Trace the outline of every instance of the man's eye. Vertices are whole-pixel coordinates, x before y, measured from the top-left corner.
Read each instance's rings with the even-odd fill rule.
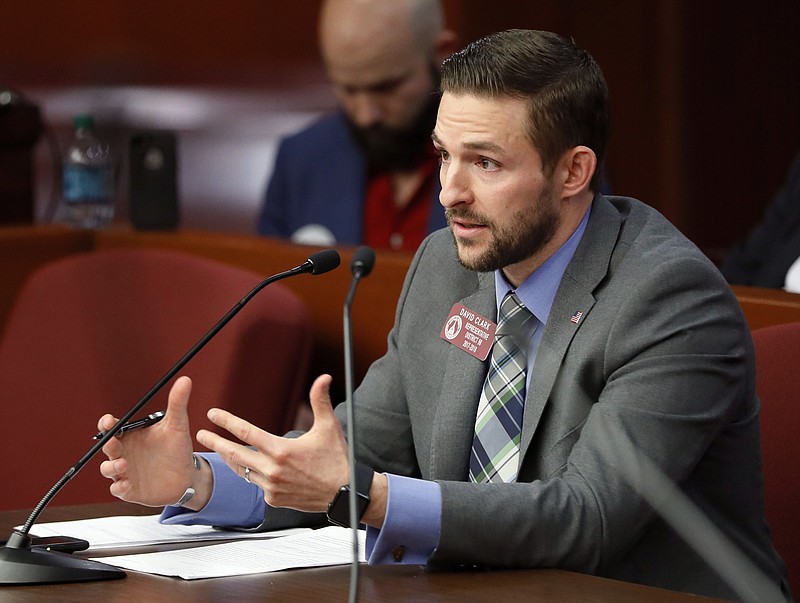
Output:
[[[498,168],[498,164],[492,160],[484,158],[480,160],[480,164],[483,169],[488,170],[494,170]]]
[[[447,153],[447,151],[439,149],[439,158],[440,162],[444,162],[449,161],[450,155],[449,157],[449,153]]]

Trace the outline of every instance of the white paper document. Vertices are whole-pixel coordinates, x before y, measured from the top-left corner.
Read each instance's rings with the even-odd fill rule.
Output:
[[[175,576],[188,580],[242,575],[277,571],[286,569],[316,567],[351,563],[353,558],[353,539],[351,530],[342,527],[330,526],[293,535],[267,540],[249,540],[169,551],[97,558],[101,562],[130,570],[166,576]],[[364,563],[364,532],[359,530],[359,560]]]
[[[307,528],[299,528],[287,530],[267,532],[246,532],[218,530],[208,526],[166,525],[158,523],[159,514],[146,516],[121,516],[36,524],[31,528],[31,533],[37,536],[69,536],[84,539],[90,543],[89,552],[96,552],[124,548],[128,548],[161,544],[207,541],[272,538],[311,531]]]

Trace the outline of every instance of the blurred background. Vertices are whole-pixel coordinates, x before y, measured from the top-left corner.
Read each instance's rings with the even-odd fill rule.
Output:
[[[117,219],[127,216],[126,152],[132,132],[165,130],[176,134],[181,227],[252,234],[278,140],[333,107],[335,102],[318,56],[315,21],[320,0],[281,2],[273,0],[3,0],[0,4],[0,126],[14,118],[15,136],[0,137],[0,223],[17,220],[12,209],[2,207],[30,193],[33,199],[33,221],[43,221],[60,193],[56,155],[70,133],[72,115],[86,111],[95,114],[99,132],[122,151]],[[605,74],[612,94],[613,128],[606,168],[614,193],[635,196],[659,209],[716,261],[755,224],[781,184],[800,141],[800,1],[734,2],[715,0],[444,0],[448,26],[459,34],[463,44],[490,32],[515,27],[545,29],[568,35],[594,55]],[[37,133],[36,110],[42,128]]]

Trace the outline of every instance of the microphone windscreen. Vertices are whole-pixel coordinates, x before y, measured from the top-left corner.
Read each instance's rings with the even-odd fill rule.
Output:
[[[333,249],[327,249],[313,254],[307,259],[312,265],[311,274],[316,275],[328,272],[338,267],[340,263],[340,257],[338,252]]]
[[[361,246],[355,250],[351,262],[351,271],[354,275],[358,271],[360,271],[362,277],[368,276],[373,268],[375,261],[375,254],[372,248],[365,246]]]

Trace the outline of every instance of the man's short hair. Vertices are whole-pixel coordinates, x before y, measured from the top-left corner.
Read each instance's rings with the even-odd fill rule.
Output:
[[[610,111],[607,86],[600,69],[590,54],[569,40],[550,32],[516,29],[493,34],[476,41],[445,60],[442,68],[441,91],[459,94],[471,94],[493,98],[505,96],[529,100],[529,108],[527,128],[528,136],[541,156],[544,172],[550,175],[565,151],[579,145],[590,147],[597,157],[597,168],[590,184],[592,191],[600,191],[603,178],[603,164],[610,128]]]

